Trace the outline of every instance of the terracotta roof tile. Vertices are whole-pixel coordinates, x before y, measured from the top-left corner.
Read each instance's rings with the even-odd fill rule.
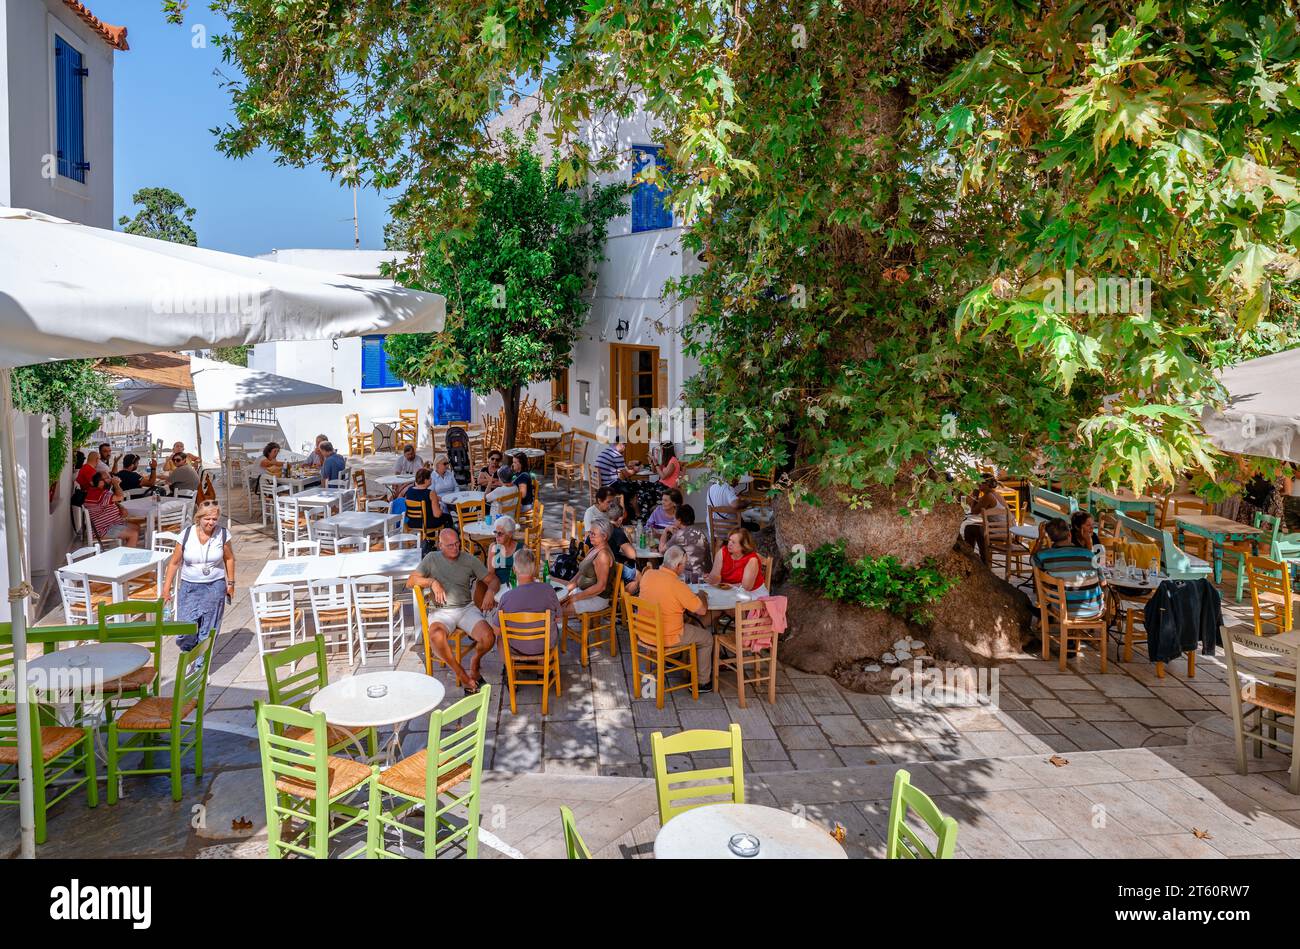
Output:
[[[98,19],[85,5],[77,0],[64,0],[65,5],[71,9],[81,19],[101,36],[114,49],[125,51],[129,48],[127,41],[127,28],[123,26],[116,26],[107,24]]]

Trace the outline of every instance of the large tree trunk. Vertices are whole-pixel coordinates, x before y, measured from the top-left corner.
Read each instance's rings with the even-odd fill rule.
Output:
[[[518,384],[507,388],[497,389],[503,400],[504,412],[504,426],[502,450],[506,450],[516,447],[516,442],[519,411],[519,404],[521,388]]]
[[[929,658],[963,665],[986,666],[1017,652],[1029,630],[1031,607],[1027,595],[993,574],[957,537],[963,514],[958,504],[945,505],[927,514],[904,517],[898,513],[903,503],[882,490],[874,496],[871,509],[852,509],[831,490],[816,492],[819,505],[776,505],[775,542],[785,558],[799,543],[808,551],[843,538],[848,558],[893,556],[909,567],[931,558],[945,574],[960,580],[932,609],[933,620],[926,626],[914,625],[888,612],[823,599],[814,592],[787,581],[778,591],[788,597],[792,639],[781,647],[781,660],[805,671],[833,675],[849,686],[869,688],[873,678],[862,674],[863,667],[877,663],[899,640],[920,640]],[[890,667],[883,663],[876,684],[888,683]]]

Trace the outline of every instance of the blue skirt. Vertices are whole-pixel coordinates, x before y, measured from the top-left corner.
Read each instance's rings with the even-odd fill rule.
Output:
[[[223,572],[217,580],[204,583],[199,583],[181,580],[178,598],[177,621],[197,623],[197,634],[178,637],[177,645],[183,652],[188,651],[210,636],[217,634],[223,618],[225,606],[226,579]]]

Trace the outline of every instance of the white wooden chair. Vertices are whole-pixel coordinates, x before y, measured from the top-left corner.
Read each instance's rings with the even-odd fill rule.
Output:
[[[85,576],[73,573],[61,568],[56,572],[66,625],[91,625],[97,622],[97,610],[100,605],[113,602],[110,593],[92,593],[90,582]]]
[[[267,640],[288,633],[288,642],[283,646],[294,645],[300,632],[305,640],[306,630],[304,611],[295,606],[293,587],[287,585],[271,584],[251,588],[251,597],[259,657],[267,652]]]
[[[1284,754],[1290,753],[1289,790],[1293,795],[1300,794],[1300,750],[1296,744],[1297,683],[1300,679],[1300,646],[1281,641],[1279,637],[1258,636],[1240,627],[1226,627],[1223,632],[1228,672],[1227,680],[1235,733],[1238,773],[1247,775],[1246,741],[1251,739],[1255,757],[1262,757],[1264,744],[1269,744]],[[1278,730],[1290,733],[1286,741],[1278,739]]]
[[[283,558],[294,558],[319,556],[321,551],[320,542],[313,540],[300,540],[286,543],[282,554]]]
[[[308,521],[310,539],[318,544],[318,554],[326,556],[331,556],[337,553],[337,543],[339,539],[338,529],[336,526],[315,521]]]
[[[387,643],[389,665],[393,664],[406,646],[405,613],[395,597],[392,577],[369,575],[353,579],[351,584],[361,665],[366,664],[366,643]]]
[[[420,545],[420,540],[417,534],[410,533],[395,533],[389,534],[385,537],[385,550],[419,549]]]
[[[293,495],[277,495],[274,500],[276,515],[277,538],[281,557],[284,556],[285,544],[305,539],[309,529],[308,518]]]
[[[336,646],[341,642],[346,644],[350,666],[354,661],[353,613],[351,598],[351,587],[348,581],[340,579],[311,580],[308,588],[315,629],[328,643],[332,640]]]

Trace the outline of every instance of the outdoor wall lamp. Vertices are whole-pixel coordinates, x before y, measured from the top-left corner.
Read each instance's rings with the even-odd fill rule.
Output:
[[[621,341],[626,337],[629,326],[629,322],[624,319],[619,319],[616,325],[615,333],[618,340]]]

